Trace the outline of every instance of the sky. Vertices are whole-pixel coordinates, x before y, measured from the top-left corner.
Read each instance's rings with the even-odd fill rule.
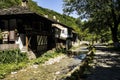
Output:
[[[63,6],[63,2],[62,1],[64,0],[32,0],[36,2],[37,2],[38,5],[44,8],[49,8],[47,9],[53,10],[59,13],[63,14],[63,10],[62,12]],[[70,16],[72,16],[76,18],[79,17],[75,14],[71,14]]]

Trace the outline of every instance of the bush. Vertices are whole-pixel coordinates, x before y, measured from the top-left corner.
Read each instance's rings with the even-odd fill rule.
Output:
[[[7,63],[18,63],[28,60],[27,55],[26,53],[19,52],[21,51],[18,49],[14,49],[16,50],[8,50],[0,51],[0,63],[6,64]]]
[[[28,61],[27,54],[25,53],[20,52],[20,50],[18,49],[14,49],[16,50],[8,50],[0,51],[0,79],[5,78],[5,75],[9,74],[10,72],[15,71],[21,69],[21,68],[26,66],[26,62]]]

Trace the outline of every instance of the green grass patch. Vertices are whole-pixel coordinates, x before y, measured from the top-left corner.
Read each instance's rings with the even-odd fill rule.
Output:
[[[26,62],[22,62],[17,64],[16,63],[6,64],[0,64],[0,79],[6,78],[5,77],[6,75],[11,73],[12,71],[16,71],[21,69],[26,66],[27,66],[27,63]]]
[[[27,55],[26,53],[19,52],[21,51],[18,49],[14,49],[16,50],[6,50],[0,51],[0,79],[4,78],[5,76],[6,75],[13,71],[15,71],[21,69],[21,68],[26,66],[28,64],[26,64],[28,60]]]
[[[28,60],[27,55],[26,53],[19,52],[21,51],[18,49],[14,49],[16,50],[6,50],[0,51],[0,63],[5,64],[9,63],[7,64],[12,63],[19,63],[25,61],[27,61]]]

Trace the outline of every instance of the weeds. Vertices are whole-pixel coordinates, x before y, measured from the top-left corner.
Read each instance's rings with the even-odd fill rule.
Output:
[[[10,50],[0,51],[0,79],[4,78],[5,76],[6,75],[13,71],[18,70],[25,66],[26,66],[26,62],[28,61],[27,54],[25,53],[21,53],[19,49],[14,49],[16,50]]]
[[[6,77],[4,76],[10,73],[10,72],[18,70],[26,66],[26,62],[22,62],[17,64],[16,63],[6,64],[0,64],[0,79],[2,79]]]
[[[27,58],[27,54],[25,53],[21,53],[19,49],[14,49],[16,50],[10,50],[0,51],[0,63],[4,64],[9,63],[18,63],[29,60]]]

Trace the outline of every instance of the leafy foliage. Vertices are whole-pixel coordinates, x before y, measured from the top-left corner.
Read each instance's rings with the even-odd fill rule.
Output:
[[[93,0],[95,1],[91,0],[63,0],[64,2],[64,6],[65,4],[64,10],[66,13],[70,13],[74,11],[75,11],[79,14],[81,18],[86,18],[90,20],[90,24],[86,26],[90,27],[89,28],[89,30],[94,29],[95,29],[95,30],[91,30],[96,33],[96,29],[97,30],[100,30],[101,33],[101,29],[103,32],[103,29],[105,33],[106,30],[110,30],[111,32],[111,36],[114,43],[118,42],[118,27],[120,23],[120,0]],[[97,31],[97,35],[98,33],[99,31]]]
[[[22,0],[1,0],[0,2],[0,6],[1,10],[3,8],[9,8],[7,7],[13,6],[20,5],[21,1]]]
[[[28,61],[27,54],[25,53],[21,53],[20,50],[16,49],[17,50],[8,50],[0,51],[0,79],[5,77],[5,75],[6,75],[12,71],[18,70],[21,69],[21,68],[26,66],[26,62]]]
[[[48,15],[48,18],[53,19],[53,16],[56,16],[57,20],[58,20],[62,23],[67,25],[68,26],[73,27],[73,28],[77,26],[76,22],[75,24],[76,19],[72,17],[68,16],[64,14],[60,14],[54,11],[49,9],[43,8],[37,5],[37,3],[32,1],[33,0],[29,0],[29,4],[28,4],[31,10],[38,13],[39,14],[44,15],[42,16],[47,15]]]
[[[3,64],[10,63],[19,63],[25,61],[27,61],[27,54],[25,53],[21,53],[20,50],[16,49],[17,50],[10,50],[0,51],[0,63],[5,63]]]
[[[18,70],[26,66],[26,62],[22,62],[17,64],[16,63],[8,64],[0,64],[0,79],[2,79],[6,77],[4,76],[10,73],[10,72]]]

